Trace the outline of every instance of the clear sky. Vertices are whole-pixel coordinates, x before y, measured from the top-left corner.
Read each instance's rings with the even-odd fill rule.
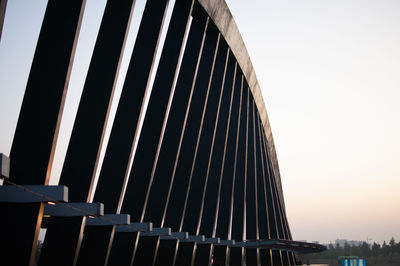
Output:
[[[294,239],[319,240],[325,242],[339,238],[364,240],[368,237],[375,241],[383,242],[393,236],[400,241],[400,48],[400,0],[288,0],[282,1],[260,0],[245,1],[227,0],[246,45],[254,66],[264,97],[271,124],[279,161],[288,218]]]
[[[400,0],[288,0],[282,1],[260,0],[245,1],[239,0],[227,0],[228,4],[241,32],[254,66],[264,97],[272,128],[279,161],[288,218],[294,240],[318,240],[325,243],[340,238],[354,240],[387,241],[393,236],[400,241],[400,122]],[[46,2],[42,0],[9,0],[0,48],[0,112],[1,116],[0,151],[8,155],[23,94]],[[63,158],[83,83],[98,27],[98,22],[104,7],[104,0],[88,0],[69,88],[65,113],[70,114],[62,122],[62,134],[56,155],[59,162]],[[133,22],[139,19],[143,0],[137,0],[137,10],[134,14]],[[134,43],[134,37],[129,37],[126,49],[128,60]],[[51,182],[56,183],[61,166],[56,164]],[[121,67],[121,75],[126,71],[127,59]],[[138,23],[133,23],[131,34],[134,33]],[[117,88],[121,88],[122,78]]]

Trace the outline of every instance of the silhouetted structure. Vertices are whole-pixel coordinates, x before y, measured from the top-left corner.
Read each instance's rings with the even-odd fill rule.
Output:
[[[108,143],[103,163],[99,165],[99,156],[117,77],[135,0],[114,1],[108,0],[106,6],[87,75],[59,183],[69,188],[69,202],[82,203],[78,209],[90,202],[103,202],[105,216],[89,219],[87,214],[75,215],[54,215],[46,222],[47,230],[38,265],[191,265],[242,265],[295,265],[296,259],[294,253],[322,249],[318,245],[292,241],[286,215],[278,165],[272,136],[264,103],[250,59],[229,9],[223,0],[176,0],[172,13],[158,66],[154,64],[169,0],[147,0]],[[71,1],[49,1],[43,22],[10,155],[11,163],[10,182],[19,185],[47,185],[52,162],[85,1]],[[33,203],[2,203],[2,250],[1,260],[9,258],[21,265],[33,263],[38,233],[47,200]],[[148,106],[144,109],[146,92],[151,90]],[[95,171],[101,168],[97,186],[95,186]],[[155,71],[154,84],[149,88],[152,70]],[[142,128],[138,124],[143,114],[144,118]],[[121,214],[130,214],[130,220]]]

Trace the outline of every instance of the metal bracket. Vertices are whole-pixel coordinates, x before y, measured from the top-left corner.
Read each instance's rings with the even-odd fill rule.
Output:
[[[17,185],[6,185],[4,186],[0,186],[0,202],[21,203],[46,202],[52,201],[63,202],[68,202],[68,187],[64,186],[54,186],[32,185],[21,186]]]
[[[187,239],[183,240],[180,241],[182,242],[204,242],[205,240],[205,236],[203,235],[189,235]]]
[[[145,232],[141,233],[141,236],[170,236],[171,234],[171,228],[153,228],[152,231],[148,232]]]
[[[117,225],[115,229],[116,232],[147,232],[152,231],[153,227],[153,225],[150,221],[150,223],[131,223],[127,225]]]
[[[130,215],[128,214],[106,214],[103,216],[91,218],[86,219],[86,226],[99,226],[118,225],[126,225],[130,224]]]
[[[104,203],[73,203],[68,203],[46,204],[44,210],[44,215],[57,216],[67,217],[78,216],[100,216],[104,215]]]
[[[204,238],[206,239],[202,242],[197,242],[200,244],[219,244],[221,240],[219,239],[221,238],[218,237],[214,238]]]
[[[176,239],[183,240],[188,239],[188,232],[171,232],[171,235],[169,236],[161,236],[160,239],[165,240],[178,240]]]
[[[220,242],[216,244],[213,245],[222,246],[234,246],[236,242],[235,240],[220,240]]]

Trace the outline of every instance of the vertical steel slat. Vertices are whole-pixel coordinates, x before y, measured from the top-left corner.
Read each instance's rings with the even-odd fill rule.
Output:
[[[187,40],[178,78],[175,88],[174,95],[169,112],[168,120],[166,124],[162,145],[159,149],[159,155],[154,162],[152,175],[153,181],[149,190],[147,207],[144,211],[144,221],[153,221],[153,226],[164,226],[165,210],[169,200],[170,192],[174,177],[173,170],[175,161],[177,157],[172,155],[178,153],[181,138],[186,117],[185,112],[189,105],[193,90],[188,84],[193,84],[197,73],[198,61],[200,57],[204,37],[203,33],[207,23],[207,17],[205,16],[195,21],[192,19],[189,35]],[[138,244],[135,260],[135,264],[151,263],[154,265],[157,261],[160,237],[140,237]],[[171,264],[172,260],[171,256],[164,257],[162,253],[161,264]]]
[[[270,181],[270,170],[268,165],[267,150],[266,152],[265,140],[266,138],[264,128],[263,129],[261,118],[260,121],[260,132],[261,144],[260,144],[262,163],[263,161],[263,167],[265,175],[263,176],[264,180],[263,180],[265,188],[265,192],[267,205],[267,211],[270,222],[270,234],[271,239],[278,239],[279,235],[275,212],[275,206],[272,197]],[[280,252],[276,250],[270,250],[271,262],[272,265],[282,265],[280,256]],[[272,225],[271,223],[272,219]]]
[[[116,84],[123,53],[133,7],[133,0],[119,1],[109,1],[106,5],[93,53],[78,109],[60,179],[60,183],[70,188],[69,195],[69,201],[91,202],[94,189],[94,177],[98,162],[114,91]],[[85,217],[51,219],[48,227],[42,253],[40,259],[42,265],[54,265],[55,261],[61,260],[64,264],[76,264],[82,237],[82,233],[85,221]],[[62,236],[63,242],[58,241]],[[71,223],[71,226],[64,226]]]
[[[271,161],[271,168],[274,179],[275,186],[277,190],[276,193],[277,193],[277,197],[279,204],[280,207],[279,208],[284,211],[284,212],[281,213],[285,213],[284,199],[283,195],[282,184],[280,178],[280,176],[279,169],[274,167],[274,163],[272,162],[272,158],[271,151],[268,147],[268,155]],[[267,146],[269,147],[271,144],[268,143],[268,138],[266,138]]]
[[[190,96],[185,113],[184,123],[181,131],[178,148],[175,159],[174,164],[173,172],[172,173],[172,177],[173,179],[175,177],[176,169],[182,145],[182,142],[185,131],[188,116],[192,98],[193,94],[194,86],[196,82],[197,75],[200,61],[201,57],[207,30],[208,19],[207,17],[207,22],[205,26],[202,38],[201,49],[197,58],[195,74],[192,84],[190,92]],[[166,213],[169,201],[167,201],[165,205],[162,219],[161,224],[161,226],[163,226],[165,221]],[[168,200],[171,195],[171,192],[174,181],[175,180],[171,179],[171,181],[169,189]]]
[[[221,194],[224,174],[226,173],[225,168],[225,161],[227,161],[227,157],[228,137],[232,134],[228,134],[231,132],[231,127],[234,123],[231,120],[231,116],[234,112],[232,107],[234,103],[234,98],[236,91],[238,91],[236,82],[236,78],[239,72],[237,71],[237,67],[238,67],[237,63],[235,60],[235,65],[233,77],[232,87],[232,91],[229,110],[228,120],[227,125],[227,129],[225,135],[225,140],[224,147],[222,164],[220,172],[220,179],[218,189],[217,205],[215,213],[215,217],[214,221],[212,237],[215,237],[217,234],[217,228],[220,215],[219,208],[220,210],[221,200]]]
[[[279,199],[283,198],[279,196],[279,192],[276,182],[276,176],[272,181],[274,188],[274,192],[277,199],[277,201],[276,203],[278,207],[279,218],[281,222],[282,234],[284,239],[289,239],[289,235],[287,225],[287,221],[285,216],[283,212],[282,201]],[[272,173],[273,177],[275,175],[273,171]]]
[[[49,181],[63,108],[66,95],[78,38],[85,5],[86,1],[50,1],[47,6],[27,83],[10,153],[10,182],[22,185],[47,185]],[[0,206],[2,214],[9,219],[1,219],[0,226],[8,229],[3,231],[0,247],[1,258],[5,261],[12,261],[17,265],[33,265],[36,253],[36,248],[43,212],[43,203],[21,204],[10,204],[2,203]],[[1,5],[1,24],[3,21],[6,1],[2,0]]]
[[[252,101],[252,117],[253,139],[253,149],[254,171],[254,190],[255,212],[255,231],[256,229],[255,239],[258,240],[260,239],[259,220],[258,192],[258,183],[257,185],[258,180],[257,161],[256,144],[257,140],[256,135],[256,127],[255,112],[256,114],[257,110],[255,107],[254,98]],[[260,249],[256,250],[257,265],[260,265]]]
[[[187,122],[184,135],[182,142],[182,146],[179,157],[179,161],[176,168],[176,174],[173,173],[175,179],[172,188],[168,205],[168,209],[165,213],[165,224],[173,228],[174,231],[179,231],[180,222],[183,211],[184,200],[188,179],[189,173],[185,174],[181,173],[191,169],[187,165],[189,160],[191,164],[191,159],[195,148],[187,148],[196,143],[192,133],[197,131],[199,126],[198,119],[196,119],[196,108],[203,108],[206,91],[198,88],[203,88],[202,85],[207,86],[207,81],[211,71],[211,67],[216,41],[216,34],[210,34],[208,29],[205,41],[195,85],[188,118],[187,117]],[[161,245],[159,253],[165,254],[163,250],[171,250],[171,253],[174,254],[175,246],[171,247],[168,245],[165,246]],[[161,241],[162,245],[166,241]]]
[[[176,192],[182,194],[183,191],[184,201],[182,211],[180,218],[178,231],[187,231],[192,234],[194,234],[194,229],[190,226],[184,227],[185,223],[187,206],[188,206],[190,192],[192,188],[194,167],[198,153],[201,133],[203,128],[202,126],[209,97],[210,89],[218,52],[219,50],[219,45],[220,35],[215,33],[215,29],[213,29],[211,23],[209,22],[207,30],[206,42],[207,46],[205,46],[203,52],[207,52],[202,55],[202,60],[200,63],[200,74],[196,81],[195,92],[199,91],[201,98],[201,104],[196,106],[193,102],[189,111],[189,120],[190,124],[186,128],[184,139],[184,143],[191,143],[185,145],[185,154],[190,145],[193,145],[193,155],[186,158],[181,155],[181,171],[184,170],[188,172],[188,182],[185,190]],[[193,243],[185,243],[181,244],[177,241],[174,254],[173,265],[186,265],[190,264],[193,250]]]
[[[240,128],[240,134],[238,146],[238,151],[236,167],[236,172],[234,194],[233,193],[234,201],[232,223],[232,239],[240,242],[241,241],[245,240],[245,192],[246,171],[247,169],[246,165],[247,157],[246,159],[247,141],[247,124],[248,110],[247,106],[248,98],[248,87],[243,77],[242,84],[243,95],[242,102],[242,106]],[[230,265],[241,264],[245,262],[245,249],[241,247],[232,247],[230,250]]]
[[[288,224],[283,200],[283,196],[280,192],[283,190],[278,190],[278,186],[276,183],[276,176],[273,180],[273,182],[275,187],[274,191],[276,195],[278,193],[277,197],[278,199],[278,203],[277,201],[278,206],[279,216],[281,220],[282,231],[285,239],[291,240],[292,239]],[[293,256],[290,255],[290,252],[286,251],[280,251],[284,253],[285,257],[285,259],[289,265],[294,264],[295,264],[295,260],[293,260]],[[273,172],[273,175],[275,175],[275,172]]]
[[[222,80],[222,84],[220,93],[219,98],[217,110],[215,118],[213,134],[212,136],[210,152],[208,160],[207,169],[205,179],[205,183],[204,188],[202,193],[202,197],[199,215],[199,217],[196,228],[196,234],[198,235],[200,232],[201,227],[203,219],[205,202],[207,189],[209,185],[209,181],[211,168],[211,164],[213,160],[214,157],[216,156],[214,147],[216,146],[216,140],[217,130],[220,118],[221,105],[222,101],[222,97],[224,94],[224,86],[226,74],[228,66],[229,56],[229,47],[227,51],[226,57],[223,76]]]
[[[284,226],[286,235],[286,239],[288,240],[292,240],[292,238],[286,215],[285,207],[283,201],[283,196],[280,207],[281,205],[281,210],[282,218],[284,222]],[[288,259],[290,265],[296,265],[296,260],[295,260],[292,252],[286,251]]]
[[[221,161],[224,160],[223,155],[223,146],[225,142],[225,137],[227,130],[227,123],[229,111],[230,101],[232,93],[231,87],[232,87],[234,64],[233,58],[229,48],[226,51],[226,55],[221,87],[219,97],[211,143],[210,153],[208,158],[207,171],[205,175],[205,182],[203,191],[199,217],[195,233],[211,237],[213,233],[213,223],[218,196],[219,173],[222,166]],[[210,263],[211,256],[212,244],[195,245],[192,261],[197,265],[204,265]],[[227,47],[223,39],[224,45]]]
[[[240,85],[240,87],[238,91],[240,91],[239,109],[238,114],[238,118],[236,133],[235,150],[235,154],[233,168],[233,177],[232,184],[230,205],[229,212],[228,237],[227,238],[228,240],[232,240],[233,223],[234,207],[235,200],[234,195],[235,197],[235,192],[237,172],[237,165],[239,146],[240,135],[241,123],[242,113],[243,91],[243,78],[244,80],[243,74],[241,74]],[[226,252],[225,265],[230,265],[231,248],[227,247]],[[234,235],[235,241],[236,239],[236,235]]]
[[[225,62],[222,80],[221,89],[219,93],[218,107],[216,112],[211,143],[210,152],[208,158],[207,169],[205,175],[204,185],[201,197],[201,202],[197,224],[196,229],[196,235],[203,234],[207,236],[211,236],[212,230],[210,227],[204,226],[204,223],[202,224],[203,217],[207,217],[207,213],[204,215],[205,207],[203,207],[207,204],[206,200],[209,200],[210,195],[211,191],[209,191],[217,186],[212,186],[213,180],[212,176],[210,179],[211,164],[217,155],[217,151],[215,150],[216,144],[216,136],[218,125],[220,118],[221,104],[222,98],[224,91],[224,86],[228,64],[230,50],[228,48],[226,53]],[[206,265],[209,261],[209,256],[211,248],[211,244],[197,245],[197,243],[194,243],[191,265]],[[213,197],[212,201],[215,202],[217,198]],[[200,253],[199,254],[196,259],[196,253]],[[208,196],[206,199],[206,192]],[[206,162],[207,158],[204,158]]]
[[[297,259],[295,253],[293,252],[291,252],[292,260],[293,261],[293,265],[297,265],[298,263],[297,264]]]
[[[248,161],[249,139],[249,104],[251,96],[251,94],[248,86],[246,81],[247,94],[247,98],[246,107],[247,110],[246,115],[246,129],[245,152],[244,165],[245,163],[244,172],[243,201],[243,223],[242,240],[245,241],[247,240],[247,188],[248,166]],[[242,265],[246,265],[247,250],[246,248],[242,247]]]
[[[280,239],[283,237],[279,221],[278,220],[278,208],[274,191],[274,185],[273,178],[274,180],[273,172],[271,168],[271,164],[267,145],[268,145],[265,135],[263,135],[263,145],[265,160],[265,164],[267,176],[269,190],[269,194],[271,201],[273,209],[273,215],[275,223],[275,236],[272,237],[276,239]]]
[[[275,181],[275,177],[272,182],[274,187],[273,190],[275,194],[276,199],[276,203],[278,210],[278,214],[279,223],[281,227],[282,233],[281,235],[283,239],[288,239],[288,237],[285,230],[285,221],[282,214],[282,209],[280,203],[281,203],[278,198],[279,197],[277,194],[277,187]],[[283,261],[284,265],[291,265],[289,256],[288,251],[281,251],[283,257]]]
[[[248,150],[247,154],[248,158],[247,179],[246,205],[246,239],[250,241],[254,241],[258,239],[258,226],[257,197],[256,170],[255,150],[254,146],[255,144],[254,129],[255,131],[254,122],[254,100],[250,90],[249,95],[248,136]],[[253,265],[259,265],[258,249],[253,248],[247,249],[246,256],[246,264]]]
[[[187,30],[187,26],[190,16],[190,4],[188,10],[183,9],[176,3],[174,8],[159,64],[144,120],[127,187],[121,210],[131,214],[131,218],[135,221],[139,221],[142,215],[143,207],[156,152],[158,146],[158,142],[154,140],[159,138],[162,128],[171,90],[173,89],[173,83],[177,72],[178,62],[182,49],[184,36]]]
[[[168,143],[163,144],[163,148],[161,151],[160,160],[156,174],[159,175],[154,179],[159,181],[159,185],[157,182],[153,184],[153,197],[150,197],[149,208],[146,214],[145,220],[152,220],[154,224],[163,227],[172,189],[175,179],[176,168],[182,145],[182,141],[186,126],[188,114],[192,99],[194,87],[197,76],[207,30],[208,20],[208,16],[196,16],[192,21],[189,36],[186,45],[185,51],[172,105],[165,134],[165,138],[169,139]],[[164,252],[158,253],[159,249],[164,250],[165,245],[174,245],[175,240],[161,240],[157,238],[153,259],[153,265],[168,265],[172,264],[172,257]],[[163,204],[159,204],[160,193],[162,199],[164,196],[166,200],[162,200]],[[169,184],[167,184],[168,178],[170,176]],[[188,89],[188,84],[191,84],[190,89]],[[180,130],[180,134],[175,134]],[[166,186],[168,186],[168,190],[165,190]],[[175,154],[175,156],[170,155]]]
[[[287,235],[286,234],[284,222],[285,224],[285,222],[282,216],[281,206],[279,200],[277,199],[277,203],[279,216],[278,216],[282,230],[282,238],[284,239],[288,239]],[[284,266],[285,265],[291,265],[289,256],[288,251],[284,251],[282,250],[279,252],[281,252],[283,259]],[[276,185],[275,180],[273,181],[274,187],[273,191],[274,190],[276,198],[279,198],[278,197],[276,189],[277,189]]]
[[[205,116],[209,102],[207,102],[211,99],[210,94],[211,83],[213,80],[213,76],[217,59],[220,52],[220,34],[218,34],[218,37],[215,51],[214,56],[211,72],[209,79],[209,84],[207,90],[204,107],[203,108],[202,115],[200,123],[200,128],[198,132],[197,137],[196,146],[193,160],[192,161],[190,176],[191,181],[193,182],[193,178],[196,165],[197,161],[198,153],[200,146],[200,142],[202,135],[203,130],[204,128]],[[184,208],[181,225],[182,229],[185,228],[185,217],[187,220],[186,211],[187,206],[186,204],[186,208]],[[194,188],[192,190],[192,183],[190,183],[189,189],[188,189],[185,202],[187,204],[189,204],[188,202],[190,197],[190,193]],[[185,229],[189,229],[195,234],[197,233],[195,229],[191,226],[189,226]]]
[[[162,143],[164,139],[164,135],[167,123],[172,102],[174,93],[175,92],[175,88],[180,66],[178,66],[180,60],[183,55],[185,45],[183,41],[184,41],[186,35],[188,34],[190,22],[190,15],[192,11],[194,2],[193,0],[190,8],[189,15],[187,19],[185,32],[182,40],[181,47],[173,81],[168,99],[168,101],[162,124],[160,135],[157,146],[155,157],[151,171],[149,183],[146,193],[146,195],[141,216],[140,217],[140,222],[143,222],[144,217],[146,212],[149,196],[152,186],[154,178],[155,172],[158,162]]]
[[[275,228],[274,226],[275,232],[274,230],[275,236],[274,235],[273,238],[278,239],[282,238],[279,229],[277,217],[276,204],[273,195],[272,181],[270,181],[274,178],[272,172],[271,166],[267,144],[267,139],[265,135],[265,131],[262,131],[263,135],[262,139],[263,141],[263,153],[264,157],[268,183],[270,200],[272,204],[273,214],[273,218],[275,222]],[[279,265],[280,261],[280,265],[284,265],[283,260],[282,253],[280,250],[272,251],[273,260],[275,264]]]
[[[258,112],[257,113],[257,117],[256,121],[257,125],[257,131],[256,133],[258,137],[256,138],[258,143],[257,148],[258,171],[259,175],[258,180],[259,184],[258,188],[260,193],[258,193],[259,197],[260,206],[259,211],[259,219],[260,231],[261,235],[260,239],[271,239],[270,225],[269,216],[268,205],[267,188],[265,178],[265,170],[262,150],[261,127],[262,127]],[[261,250],[260,252],[261,258],[265,256],[268,257],[264,260],[261,260],[261,265],[266,265],[273,266],[272,250]],[[264,225],[266,227],[264,230]],[[263,219],[265,216],[265,220]]]
[[[241,95],[241,75],[242,75],[235,59],[235,63],[234,76],[233,75],[231,100],[229,112],[229,121],[227,124],[228,128],[226,131],[223,160],[220,175],[220,180],[217,203],[217,207],[215,212],[213,232],[212,237],[219,237],[222,239],[228,239],[230,212],[232,184],[233,183],[234,171],[232,166],[235,163],[236,137]],[[213,246],[213,259],[215,264],[225,264],[226,258],[227,247],[223,246]]]
[[[157,50],[161,36],[161,29],[164,23],[169,1],[165,0],[163,2],[155,1],[147,1],[142,18],[134,47],[125,79],[112,128],[97,186],[94,197],[94,201],[100,201],[105,203],[105,212],[112,213],[120,213],[121,203],[120,197],[123,192],[123,185],[127,178],[126,176],[129,166],[129,158],[132,156],[133,144],[138,134],[137,126],[141,116],[144,112],[143,107],[144,99],[146,94],[149,89],[150,77],[152,73],[155,61]],[[110,195],[109,190],[117,192]]]
[[[198,220],[201,214],[201,207],[203,203],[202,193],[206,184],[206,176],[207,162],[211,152],[212,140],[217,110],[219,105],[219,97],[223,80],[224,69],[228,47],[220,38],[220,35],[218,34],[216,49],[208,83],[206,97],[200,121],[200,128],[198,132],[194,156],[190,168],[189,185],[186,194],[185,205],[181,222],[182,230],[193,234],[197,234],[197,228]],[[196,248],[196,243],[187,243],[187,252],[183,252],[180,246],[178,250],[178,259],[192,261],[193,266],[194,251]]]
[[[121,204],[121,194],[123,194],[123,186],[126,181],[129,164],[133,149],[133,144],[137,135],[137,126],[144,109],[143,107],[144,99],[148,89],[157,51],[161,35],[161,29],[166,16],[168,1],[147,1],[144,11],[122,90],[105,155],[94,197],[95,201],[103,202],[105,205],[105,213],[119,213]],[[93,257],[98,262],[108,262],[114,230],[113,226],[106,227],[86,227],[85,233],[79,258],[79,264],[93,263]],[[103,251],[104,256],[99,256],[94,246]],[[118,1],[114,4],[122,5]]]
[[[178,63],[183,51],[183,41],[188,29],[190,18],[191,6],[191,2],[186,1],[178,4],[179,1],[176,1],[172,14],[154,82],[138,143],[131,170],[126,185],[126,190],[124,194],[121,212],[127,213],[131,214],[131,221],[140,221],[147,192],[149,185],[150,177],[157,150],[158,142],[154,140],[159,139],[161,133],[170,95],[173,89],[179,67]],[[134,233],[115,233],[112,246],[109,263],[116,264],[132,264],[135,259],[135,253],[138,241],[138,234]],[[152,1],[153,11],[160,9],[159,1]],[[125,246],[123,250],[116,247]],[[162,9],[164,15],[165,9]]]
[[[274,178],[271,178],[272,182],[272,189],[274,193],[275,197],[275,206],[277,207],[278,213],[278,217],[281,231],[280,232],[280,236],[284,239],[288,239],[287,233],[285,230],[285,221],[282,215],[282,211],[281,202],[279,198],[277,187],[276,180],[274,176],[274,172],[271,171],[271,176]],[[289,251],[280,251],[284,266],[285,265],[290,265],[290,258],[288,252]],[[267,151],[268,158],[270,158],[270,156],[268,150]],[[270,160],[269,163],[271,163]]]
[[[289,251],[287,251],[288,258],[289,262],[289,265],[296,265],[295,263],[295,259],[294,261],[292,254],[293,256],[293,253]]]
[[[221,199],[221,193],[222,189],[225,166],[225,162],[227,161],[227,153],[228,139],[230,131],[231,125],[231,121],[232,109],[235,92],[236,79],[237,67],[237,62],[231,54],[230,59],[232,62],[229,64],[234,66],[232,75],[231,79],[227,78],[228,81],[231,81],[231,84],[227,83],[227,88],[230,92],[229,109],[227,116],[227,120],[225,130],[224,142],[221,167],[219,173],[214,174],[219,177],[216,181],[218,182],[217,199],[216,206],[215,204],[214,221],[212,227],[212,232],[211,236],[214,238],[217,237],[217,230],[219,214]],[[214,262],[214,249],[215,249],[214,245],[211,245],[209,256],[208,266],[212,264],[212,259]],[[218,238],[219,237],[223,239],[226,239],[227,235],[218,234]],[[223,98],[227,101],[227,95]],[[227,229],[227,223],[223,226]],[[216,263],[222,263],[221,261],[219,262],[215,259]]]
[[[147,189],[142,209],[142,211],[139,222],[142,222],[145,217],[151,191],[156,189],[156,203],[149,208],[154,211],[159,210],[157,215],[150,217],[150,221],[157,223],[155,219],[160,220],[162,211],[158,206],[162,203],[159,189],[157,192],[157,187],[152,188],[156,170],[160,156],[163,141],[168,142],[169,140],[164,140],[164,136],[175,90],[182,57],[183,56],[186,38],[188,33],[191,19],[190,15],[191,15],[193,9],[194,1],[191,1],[190,9],[188,13],[185,30],[181,45],[181,50],[180,50],[173,81],[171,87],[167,105],[165,111],[160,134],[149,179],[149,183]],[[152,261],[155,262],[153,252],[157,244],[158,237],[137,237],[137,242],[136,240],[133,256],[133,262],[138,265]],[[166,182],[161,187],[161,191],[165,191],[165,188],[168,184],[167,177],[162,176],[161,180]],[[155,180],[159,181],[160,179]]]
[[[257,120],[258,128],[258,129],[259,155],[261,163],[262,178],[263,192],[264,197],[265,209],[267,224],[267,239],[271,239],[271,234],[269,210],[268,205],[269,207],[269,203],[267,195],[266,174],[266,168],[264,164],[263,149],[263,142],[262,137],[263,135],[261,131],[262,129],[262,120],[261,122],[259,115]]]

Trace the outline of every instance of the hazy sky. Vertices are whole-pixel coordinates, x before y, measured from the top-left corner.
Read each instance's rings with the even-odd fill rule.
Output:
[[[325,243],[340,238],[352,240],[364,240],[368,237],[374,241],[383,242],[393,236],[400,241],[400,122],[400,1],[396,0],[295,0],[279,1],[259,0],[255,1],[227,0],[228,4],[241,32],[254,66],[264,97],[271,124],[280,166],[287,213],[293,237],[297,240],[318,240]],[[1,116],[0,151],[8,155],[23,94],[46,2],[42,0],[9,0],[0,48],[0,112]],[[66,103],[66,114],[73,114],[76,110],[79,98],[105,0],[88,0]],[[123,75],[133,46],[135,33],[128,40],[125,59],[121,69]],[[73,121],[72,115],[63,120],[61,129],[65,137],[70,133]],[[61,162],[67,144],[66,137],[60,139],[56,156]],[[137,10],[134,14],[134,22],[140,17],[143,0],[137,0]],[[60,167],[55,166],[52,183],[56,182]],[[139,23],[133,23],[131,33],[135,32]],[[117,88],[122,87],[122,78]]]
[[[294,239],[320,240],[325,242],[339,238],[364,240],[368,237],[380,242],[393,236],[400,241],[400,48],[400,0],[315,0],[269,1],[263,0],[251,1],[227,0],[228,4],[235,18],[255,68],[269,115],[279,161],[288,217]]]

